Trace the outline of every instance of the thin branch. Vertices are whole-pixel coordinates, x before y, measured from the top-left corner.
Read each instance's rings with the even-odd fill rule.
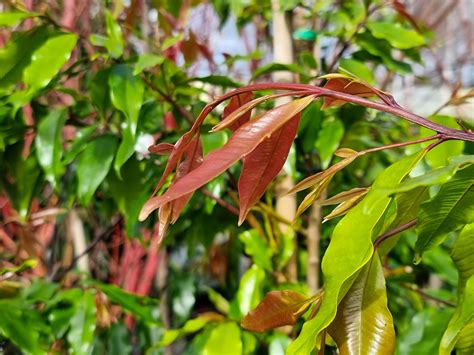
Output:
[[[171,96],[164,92],[155,85],[144,75],[142,75],[142,78],[147,86],[157,93],[162,97],[170,104],[185,118],[187,122],[191,125],[194,123],[194,118],[192,114],[187,110],[176,102]]]
[[[376,251],[382,242],[391,237],[396,235],[401,232],[407,230],[411,228],[417,224],[417,219],[413,219],[413,220],[394,228],[390,230],[376,238],[375,242],[374,243],[374,251]]]
[[[422,290],[415,286],[411,285],[407,283],[399,283],[401,284],[399,285],[408,290],[418,293],[422,298],[426,300],[430,300],[450,307],[456,307],[456,305],[449,301],[430,295],[423,290]]]
[[[431,136],[411,141],[396,143],[367,149],[359,152],[359,155],[363,155],[365,154],[383,150],[388,149],[390,149],[412,145],[429,141],[442,138],[442,135],[438,133],[438,134]]]
[[[228,202],[213,194],[208,190],[204,188],[200,189],[204,195],[210,198],[215,201],[221,206],[226,209],[230,212],[238,216],[239,216],[239,210]]]

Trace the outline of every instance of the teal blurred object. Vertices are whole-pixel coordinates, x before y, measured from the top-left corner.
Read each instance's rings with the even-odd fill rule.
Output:
[[[293,33],[293,38],[296,40],[310,41],[314,41],[317,37],[317,32],[311,29],[301,28],[296,30]]]

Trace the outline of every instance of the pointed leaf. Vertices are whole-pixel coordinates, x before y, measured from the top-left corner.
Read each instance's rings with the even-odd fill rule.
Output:
[[[466,283],[464,291],[460,299],[455,312],[449,323],[447,328],[441,340],[439,351],[439,355],[449,355],[453,349],[463,330],[474,321],[474,275],[469,277]]]
[[[424,45],[425,41],[424,37],[415,31],[406,29],[402,27],[399,23],[379,22],[373,22],[367,24],[367,28],[370,30],[374,37],[387,40],[393,47],[401,49],[407,49]]]
[[[373,255],[373,245],[372,241],[374,229],[388,208],[391,199],[385,195],[383,191],[399,184],[421,159],[425,155],[425,150],[419,153],[405,158],[397,162],[386,169],[378,176],[369,192],[361,202],[355,207],[336,225],[330,242],[322,261],[322,266],[325,282],[325,292],[321,306],[315,317],[305,323],[299,337],[288,347],[288,354],[310,353],[318,345],[321,332],[328,327],[336,315],[337,305],[351,287],[355,276],[363,266],[367,264]]]
[[[415,245],[415,249],[418,259],[424,251],[440,243],[449,232],[454,231],[465,225],[474,221],[474,190],[473,186],[474,166],[471,165],[457,173],[450,181],[443,185],[438,193],[435,197],[421,205],[418,221],[418,239]]]
[[[324,85],[324,88],[345,93],[362,97],[370,97],[375,96],[374,91],[365,85],[358,82],[353,81],[343,78],[328,79],[330,80]],[[346,101],[337,98],[327,97],[327,96],[323,98],[324,103],[322,109],[329,108],[327,107],[337,106],[346,103]]]
[[[247,314],[251,309],[255,308],[260,301],[262,297],[262,284],[265,278],[265,272],[261,268],[254,264],[251,268],[246,271],[242,277],[239,284],[239,288],[236,296],[239,308],[240,314],[243,315]]]
[[[298,207],[294,219],[295,220],[310,207],[321,194],[326,187],[328,186],[334,175],[335,174],[332,174],[327,176],[311,190],[311,192],[307,194],[303,200]]]
[[[146,203],[141,212],[140,216],[140,220],[144,220],[153,210],[168,202],[194,191],[225,171],[237,161],[251,152],[269,136],[279,129],[287,122],[306,107],[313,100],[313,96],[308,96],[301,99],[295,100],[287,104],[279,106],[263,114],[259,117],[246,123],[236,130],[234,134],[224,146],[213,151],[205,157],[201,165],[171,186],[162,196],[152,198]],[[182,139],[188,139],[184,135]]]
[[[341,355],[349,354],[353,355],[374,354],[393,354],[395,346],[395,334],[392,316],[387,306],[387,296],[383,269],[378,255],[374,255],[371,262],[363,267],[352,286],[339,305],[336,317],[328,329],[329,333],[336,343]]]
[[[289,194],[295,193],[314,186],[318,184],[325,179],[330,176],[332,176],[340,170],[341,170],[348,165],[359,156],[356,154],[347,157],[323,171],[308,177],[304,179],[297,184],[291,189],[286,193]]]
[[[368,188],[353,188],[353,189],[346,191],[344,191],[327,199],[322,201],[319,203],[321,206],[325,206],[329,205],[338,204],[347,200],[351,199],[355,197],[361,197],[365,195],[369,190]]]
[[[295,291],[287,290],[282,291],[272,291],[266,294],[265,298],[261,301],[257,307],[242,319],[241,323],[242,327],[248,330],[260,332],[270,329],[272,329],[286,325],[294,325],[298,319],[305,313],[316,299],[313,297],[308,298],[307,296]]]
[[[243,223],[250,209],[261,198],[270,182],[275,178],[282,169],[296,135],[300,118],[300,114],[297,115],[291,119],[281,128],[273,133],[271,137],[262,142],[259,146],[248,155],[244,157],[242,169],[238,184],[238,188],[240,208],[239,224]]]
[[[335,155],[342,158],[346,158],[353,155],[356,155],[358,152],[352,149],[348,148],[339,148],[341,149],[337,149],[334,154]]]
[[[52,110],[39,123],[37,131],[37,136],[35,142],[38,161],[46,174],[46,178],[52,185],[55,190],[58,185],[58,181],[62,174],[63,168],[61,161],[63,151],[62,140],[62,131],[66,118],[66,111],[62,110]]]
[[[85,205],[89,202],[96,190],[105,178],[106,177],[111,165],[115,154],[117,143],[116,137],[111,135],[104,135],[97,138],[93,141],[89,143],[81,154],[78,159],[77,171],[78,177],[78,195],[82,204]]]
[[[7,26],[11,27],[14,26],[22,20],[26,18],[35,17],[37,17],[39,14],[33,12],[13,11],[12,12],[8,12],[0,13],[0,26]]]
[[[366,194],[364,193],[359,195],[349,198],[351,199],[346,200],[340,204],[329,214],[324,217],[323,223],[331,219],[341,216],[345,214],[358,204],[363,198]]]

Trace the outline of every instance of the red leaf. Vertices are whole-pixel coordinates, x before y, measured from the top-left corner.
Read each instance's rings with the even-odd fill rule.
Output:
[[[173,151],[174,147],[174,145],[169,143],[161,143],[149,147],[148,150],[151,153],[161,155],[165,155],[169,154]]]
[[[178,166],[175,178],[172,184],[174,184],[189,173],[191,171],[197,168],[202,163],[203,159],[203,149],[199,137],[197,137],[191,141],[190,145],[186,149],[185,154],[185,160]],[[171,223],[174,224],[178,218],[183,208],[184,208],[191,198],[193,193],[192,192],[177,199],[172,202],[172,212]]]
[[[228,105],[224,109],[222,119],[222,121],[233,112],[239,108],[252,100],[254,96],[252,92],[246,92],[232,97]],[[251,114],[251,110],[250,110],[240,117],[238,121],[228,127],[233,131],[237,129],[243,124],[249,121]]]
[[[164,126],[166,131],[173,131],[177,129],[177,125],[176,121],[172,112],[169,111],[165,113],[164,118]]]
[[[416,20],[407,10],[404,4],[397,0],[393,0],[392,5],[399,15],[404,18],[419,32],[421,32],[420,28]]]
[[[300,114],[298,114],[277,131],[273,133],[271,137],[263,142],[253,151],[243,159],[243,166],[241,175],[238,184],[238,188],[240,203],[239,225],[244,221],[251,207],[260,199],[268,185],[281,170],[285,162],[294,139],[296,135],[300,118]]]
[[[269,292],[256,308],[243,318],[241,322],[241,326],[248,330],[260,332],[267,330],[287,325],[294,325],[299,317],[307,310],[314,301],[320,298],[320,295],[309,298],[301,293],[289,290],[283,291],[273,291]]]
[[[374,90],[367,86],[358,82],[343,78],[331,78],[324,86],[324,88],[336,91],[358,96],[363,97],[368,97],[375,96]],[[346,103],[346,101],[336,98],[325,96],[324,99],[323,109],[333,106],[337,106]]]
[[[189,173],[170,187],[161,197],[153,197],[146,202],[140,213],[140,220],[144,220],[154,210],[169,202],[194,191],[225,171],[237,161],[250,153],[268,137],[283,126],[292,118],[312,102],[315,96],[308,96],[277,107],[263,114],[257,118],[244,124],[238,129],[224,146],[211,152],[205,158],[201,165]],[[170,158],[179,161],[180,152],[171,152]],[[184,144],[185,140],[190,138],[185,134],[176,145]],[[176,166],[177,162],[173,162],[170,166]]]

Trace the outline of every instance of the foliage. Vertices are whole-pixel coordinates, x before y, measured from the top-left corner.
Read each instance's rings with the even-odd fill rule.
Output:
[[[135,353],[236,354],[273,353],[305,354],[336,350],[343,354],[434,353],[471,353],[474,347],[473,222],[474,137],[468,122],[439,114],[426,119],[404,108],[382,87],[378,73],[385,74],[387,83],[393,75],[410,75],[414,64],[422,64],[420,49],[431,45],[432,35],[400,1],[318,1],[310,6],[300,0],[280,3],[310,26],[295,32],[295,64],[272,63],[265,55],[272,14],[270,1],[171,1],[94,4],[98,15],[91,20],[92,8],[43,4],[28,9],[8,1],[0,15],[0,123],[1,208],[0,243],[0,349],[8,353]],[[212,12],[223,26],[232,12],[240,30],[258,17],[256,50],[245,55],[223,54],[219,63],[205,24],[195,24],[191,15]],[[282,173],[300,181],[288,191],[300,203],[293,221],[277,212],[275,207]],[[291,71],[296,83],[270,82],[272,73]],[[315,57],[321,38],[336,41],[336,46]],[[313,219],[321,238],[315,255],[310,236]],[[464,104],[472,95],[458,96],[455,91],[448,105]],[[321,269],[323,283],[312,290],[310,278]],[[430,288],[427,280],[435,278],[443,286]],[[238,72],[242,63],[251,67],[246,76]],[[275,105],[283,97],[289,101]]]

